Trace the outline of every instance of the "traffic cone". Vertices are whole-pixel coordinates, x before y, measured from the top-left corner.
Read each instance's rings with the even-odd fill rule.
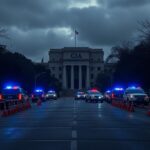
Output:
[[[134,112],[134,105],[132,103],[130,106],[129,112]]]
[[[31,108],[31,105],[29,101],[27,103],[27,108]]]
[[[40,98],[37,102],[37,106],[41,106],[42,102]]]
[[[150,116],[150,108],[147,113],[148,116]]]
[[[19,108],[17,104],[15,110],[17,113],[19,110]]]
[[[127,111],[130,111],[130,106],[131,105],[127,104]]]
[[[7,117],[8,115],[8,111],[6,110],[5,109],[2,113],[3,118],[4,117]]]

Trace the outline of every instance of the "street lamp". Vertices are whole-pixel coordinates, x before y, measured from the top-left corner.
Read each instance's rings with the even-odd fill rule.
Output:
[[[40,76],[46,73],[47,72],[41,72],[43,73],[36,74],[34,80],[34,86],[36,89],[37,80]]]

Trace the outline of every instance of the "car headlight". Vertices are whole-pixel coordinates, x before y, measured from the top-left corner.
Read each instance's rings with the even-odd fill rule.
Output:
[[[132,99],[136,98],[135,97],[135,96],[131,94],[130,97]]]
[[[150,98],[146,95],[144,99],[144,100],[148,101],[149,99]]]
[[[56,94],[52,95],[55,97],[56,97]]]

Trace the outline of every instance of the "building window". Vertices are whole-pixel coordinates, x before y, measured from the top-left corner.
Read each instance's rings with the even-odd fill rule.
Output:
[[[59,71],[62,71],[62,67],[59,67]]]
[[[59,74],[59,79],[62,79],[62,74]]]
[[[98,67],[97,70],[100,71],[101,69],[101,67]]]
[[[91,73],[91,79],[95,78],[94,77],[93,73],[92,75]]]
[[[93,71],[94,69],[94,67],[91,67],[90,70]]]

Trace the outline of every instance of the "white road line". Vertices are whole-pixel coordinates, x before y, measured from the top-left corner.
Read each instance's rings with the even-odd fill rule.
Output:
[[[74,113],[74,119],[78,118],[77,117],[76,113],[75,115]]]
[[[77,131],[76,130],[72,130],[72,138],[75,138],[73,139],[77,138]]]
[[[98,105],[98,109],[101,109],[101,105],[102,106],[100,102]]]
[[[77,121],[73,121],[73,125],[76,126],[77,125]]]
[[[71,150],[77,150],[77,142],[78,141],[75,140],[71,141]]]
[[[101,118],[103,116],[100,114],[98,114],[98,117]]]

